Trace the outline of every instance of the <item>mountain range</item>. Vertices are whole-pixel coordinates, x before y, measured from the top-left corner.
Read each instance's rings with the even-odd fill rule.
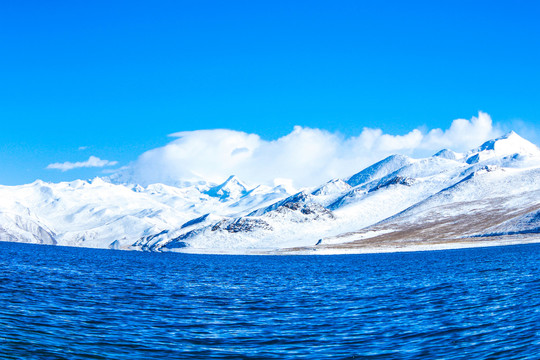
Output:
[[[392,155],[346,178],[330,180],[324,184],[295,193],[281,186],[271,187],[263,185],[251,187],[232,175],[223,183],[184,183],[178,186],[155,184],[144,187],[103,178],[83,181],[48,183],[41,181],[19,186],[0,186],[0,241],[6,241],[114,249],[206,253],[273,254],[351,253],[479,246],[540,241],[540,149],[513,131],[465,153],[459,153],[444,149],[427,158],[415,159],[402,155]]]

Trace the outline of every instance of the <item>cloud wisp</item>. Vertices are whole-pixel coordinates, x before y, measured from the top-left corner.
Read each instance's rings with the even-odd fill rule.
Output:
[[[172,134],[175,139],[165,146],[153,149],[142,154],[139,158],[118,174],[118,180],[147,184],[159,182],[173,184],[182,181],[196,181],[205,180],[219,183],[232,174],[251,184],[267,184],[292,183],[298,187],[313,186],[337,177],[344,178],[387,156],[397,153],[413,156],[427,156],[443,148],[449,148],[456,151],[465,151],[477,146],[487,140],[501,135],[502,131],[494,125],[491,118],[488,114],[481,112],[470,120],[462,119],[454,120],[448,129],[434,129],[426,131],[415,129],[403,135],[392,135],[383,133],[380,129],[366,128],[357,136],[349,137],[319,129],[296,126],[292,132],[287,135],[272,141],[263,140],[259,135],[224,129],[192,131]]]
[[[53,163],[48,165],[45,169],[55,169],[60,170],[63,172],[70,170],[81,168],[88,168],[99,167],[114,166],[119,162],[115,161],[103,160],[98,157],[94,156],[90,156],[88,160],[80,162],[75,162]]]

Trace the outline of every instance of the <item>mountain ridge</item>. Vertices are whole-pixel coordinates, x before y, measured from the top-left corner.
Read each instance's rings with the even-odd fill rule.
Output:
[[[249,187],[233,174],[221,184],[180,182],[183,186],[122,184],[109,179],[98,178],[57,183],[48,183],[38,180],[30,184],[0,187],[0,241],[10,241],[131,250],[224,253],[307,253],[364,251],[367,246],[395,246],[409,244],[431,244],[434,240],[457,244],[467,239],[486,239],[523,236],[528,242],[539,238],[536,210],[540,205],[540,149],[514,132],[510,132],[465,153],[444,149],[427,158],[415,159],[399,154],[390,156],[346,178],[331,180],[317,187],[289,194],[285,188],[260,185]],[[441,235],[436,229],[444,229],[448,236]],[[434,224],[432,229],[421,226],[430,223]],[[449,228],[452,220],[456,225],[455,229]]]

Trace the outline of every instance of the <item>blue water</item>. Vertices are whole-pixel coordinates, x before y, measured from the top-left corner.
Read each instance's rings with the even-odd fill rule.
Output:
[[[413,253],[335,256],[218,256],[147,253],[83,249],[8,243],[0,243],[0,358],[49,359],[292,359],[536,359],[540,358],[540,245],[534,245]]]

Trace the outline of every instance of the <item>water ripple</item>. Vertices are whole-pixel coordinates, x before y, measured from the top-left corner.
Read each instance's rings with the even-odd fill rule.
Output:
[[[335,256],[252,257],[138,253],[0,243],[0,357],[7,359],[136,359],[162,358],[175,359],[461,359],[536,359],[540,350],[540,254],[540,245],[417,253]]]

